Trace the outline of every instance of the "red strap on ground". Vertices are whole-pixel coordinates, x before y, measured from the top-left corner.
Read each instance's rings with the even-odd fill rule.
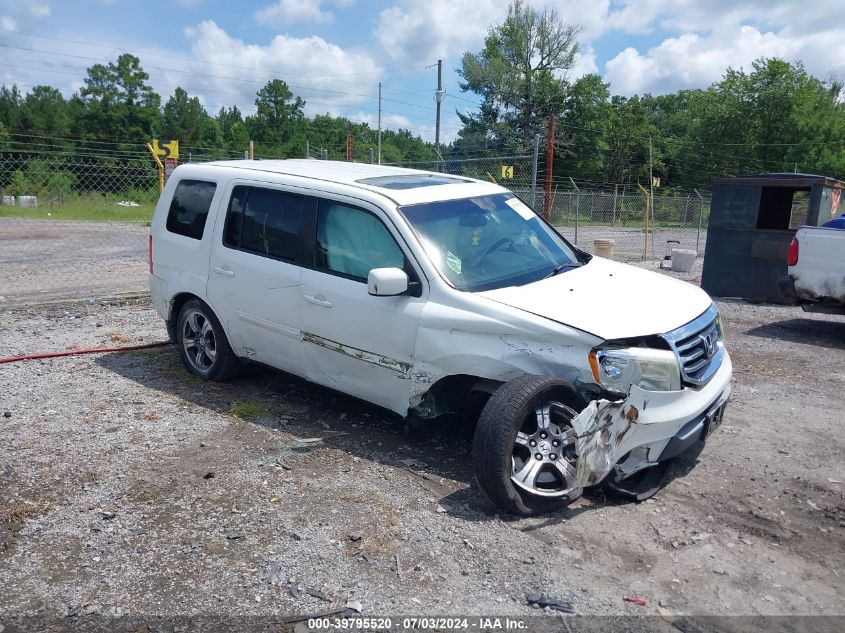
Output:
[[[164,346],[172,344],[168,341],[157,342],[127,346],[110,347],[92,348],[54,352],[28,354],[19,356],[0,358],[0,364],[16,362],[39,359],[98,353],[116,352],[123,351],[137,350]]]

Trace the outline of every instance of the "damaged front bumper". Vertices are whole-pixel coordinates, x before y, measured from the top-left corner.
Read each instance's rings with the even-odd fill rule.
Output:
[[[721,421],[731,390],[732,364],[729,355],[725,353],[720,367],[707,384],[697,389],[685,388],[679,391],[655,392],[632,386],[626,399],[615,401],[602,399],[593,401],[573,419],[572,425],[577,435],[576,449],[577,459],[576,485],[582,488],[598,484],[615,470],[616,479],[622,479],[644,469],[676,456],[713,431]]]

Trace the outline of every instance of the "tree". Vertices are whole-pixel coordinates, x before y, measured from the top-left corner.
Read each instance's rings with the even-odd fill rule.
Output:
[[[555,10],[546,10],[540,13],[520,0],[514,0],[504,23],[492,27],[488,33],[483,50],[478,53],[465,53],[457,71],[462,80],[460,90],[473,92],[483,97],[482,118],[478,119],[471,115],[459,115],[465,124],[483,123],[498,136],[502,131],[494,129],[502,121],[521,139],[522,149],[528,149],[534,134],[542,130],[545,118],[560,111],[563,106],[567,90],[566,74],[574,65],[578,51],[577,35],[580,28],[564,22]]]
[[[660,176],[664,169],[662,160],[663,152],[663,138],[659,129],[649,121],[647,111],[640,98],[636,96],[629,98],[614,96],[611,101],[611,110],[606,132],[607,154],[605,161],[604,181],[615,183],[625,183],[648,182],[650,162],[655,176]]]
[[[20,121],[23,98],[18,88],[15,84],[10,88],[4,85],[0,89],[0,123],[4,124],[9,131],[20,130]]]
[[[187,92],[182,87],[177,87],[172,95],[164,105],[162,117],[162,133],[165,138],[172,139],[177,139],[187,146],[194,145],[200,141],[206,131],[208,115],[197,97],[189,97]]]
[[[131,54],[121,54],[116,63],[96,64],[88,69],[84,84],[79,94],[83,107],[83,129],[87,136],[103,139],[136,139],[144,142],[156,134],[160,126],[160,96],[148,85],[149,75],[141,68],[139,59]]]
[[[221,107],[216,119],[218,125],[221,131],[225,144],[230,151],[244,151],[248,146],[249,139],[249,134],[240,111],[237,106],[232,106],[231,108]]]
[[[277,146],[289,139],[293,128],[303,122],[304,117],[303,110],[305,103],[299,96],[295,97],[285,82],[279,79],[269,80],[257,93],[255,103],[257,110],[255,115],[247,119],[247,126],[253,139],[268,145]]]
[[[67,102],[59,90],[45,85],[34,86],[30,93],[26,95],[22,102],[20,119],[22,128],[29,132],[42,135],[62,137],[67,135],[71,127],[70,110]]]
[[[558,159],[556,163],[562,173],[575,174],[584,179],[595,180],[603,176],[606,154],[608,149],[607,134],[612,117],[612,110],[609,85],[603,81],[599,75],[589,74],[580,78],[572,84],[566,99],[564,111],[556,129],[556,148]]]

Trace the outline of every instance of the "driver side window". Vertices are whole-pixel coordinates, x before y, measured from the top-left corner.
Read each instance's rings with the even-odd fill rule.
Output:
[[[317,243],[316,263],[317,267],[331,273],[365,282],[371,269],[388,267],[405,268],[405,258],[403,252],[382,222],[370,212],[329,200],[320,200],[317,217]]]

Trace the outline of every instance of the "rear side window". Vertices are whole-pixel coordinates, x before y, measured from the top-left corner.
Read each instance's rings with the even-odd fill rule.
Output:
[[[210,207],[216,188],[216,183],[212,182],[193,180],[181,180],[178,184],[172,199],[166,223],[166,227],[169,232],[200,240],[202,236]]]
[[[295,260],[298,247],[299,230],[301,226],[305,197],[285,192],[254,187],[236,186],[233,192],[224,229],[223,241],[226,246],[256,253],[264,256],[291,261]]]

